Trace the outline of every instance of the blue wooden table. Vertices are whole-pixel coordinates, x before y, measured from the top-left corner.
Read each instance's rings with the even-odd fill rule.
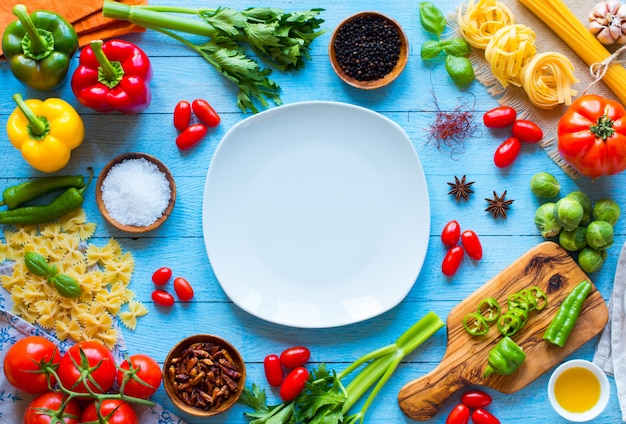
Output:
[[[205,249],[202,231],[203,190],[209,163],[226,130],[247,117],[235,106],[235,88],[197,55],[171,39],[153,31],[123,37],[143,48],[152,60],[154,71],[152,105],[139,115],[99,114],[78,104],[68,84],[49,94],[30,90],[13,78],[6,61],[0,61],[0,122],[3,128],[14,105],[10,97],[18,91],[26,98],[61,97],[76,106],[86,125],[86,141],[74,152],[70,164],[58,174],[82,174],[89,165],[98,173],[111,158],[125,152],[143,152],[155,155],[165,163],[174,175],[178,192],[175,208],[166,223],[156,230],[139,236],[122,233],[105,223],[96,206],[93,187],[87,192],[85,204],[88,220],[97,224],[95,240],[117,239],[134,256],[136,265],[130,288],[149,309],[149,314],[140,319],[136,331],[123,330],[130,353],[147,353],[162,362],[171,347],[184,336],[204,332],[220,335],[235,344],[247,362],[248,380],[267,389],[271,401],[277,400],[276,392],[268,387],[263,372],[263,357],[293,345],[307,345],[312,351],[311,366],[323,362],[339,370],[361,355],[389,343],[430,310],[444,319],[456,304],[528,250],[543,241],[532,220],[539,202],[529,190],[529,178],[538,171],[550,171],[560,180],[564,194],[580,188],[594,200],[609,196],[626,206],[626,173],[592,182],[586,178],[572,180],[537,145],[524,145],[518,161],[504,170],[493,165],[493,151],[502,140],[501,135],[482,129],[464,141],[464,150],[457,155],[428,141],[428,132],[436,111],[433,92],[441,109],[453,110],[461,100],[472,104],[478,124],[482,113],[498,104],[477,81],[461,92],[447,77],[442,63],[427,65],[420,58],[420,45],[429,38],[419,23],[418,2],[358,0],[296,1],[266,0],[260,3],[230,1],[223,5],[241,8],[252,6],[273,6],[293,10],[322,7],[327,33],[313,42],[312,59],[301,72],[271,74],[281,86],[284,104],[312,100],[326,100],[352,103],[378,112],[398,123],[408,134],[425,170],[431,207],[430,242],[425,263],[410,293],[397,307],[377,317],[344,327],[323,329],[299,329],[267,323],[241,310],[226,297],[213,273]],[[327,54],[331,30],[348,15],[365,10],[378,10],[398,20],[409,37],[410,57],[405,71],[388,87],[372,91],[360,91],[341,82],[333,72]],[[404,384],[431,371],[443,357],[446,344],[446,330],[441,330],[405,360],[373,404],[365,421],[371,423],[409,423],[397,405],[397,394]],[[551,409],[546,394],[549,372],[519,392],[509,395],[487,390],[495,398],[489,410],[504,422],[565,422]],[[221,115],[222,123],[194,149],[182,152],[174,144],[177,133],[172,124],[172,112],[178,100],[207,99]],[[465,258],[458,273],[450,279],[441,274],[440,265],[446,250],[438,237],[442,228],[450,219],[457,219],[463,228],[472,228],[482,238],[484,258],[477,262]],[[153,305],[151,273],[163,265],[192,282],[196,292],[193,301],[165,309]],[[3,129],[0,139],[0,188],[42,175],[23,161],[18,151],[12,148]],[[591,277],[607,301],[611,292],[617,259],[625,237],[624,218],[617,223],[615,243],[603,268]],[[507,198],[514,199],[506,219],[495,219],[486,211],[486,198],[507,190]],[[467,202],[456,202],[446,183],[464,175],[474,182],[474,193]],[[611,377],[611,401],[603,414],[594,422],[616,423],[621,420],[613,381]],[[243,423],[244,407],[239,405],[210,422]],[[461,395],[453,395],[432,422],[442,423]],[[596,343],[594,338],[570,357],[591,359]],[[457,0],[438,0],[434,2],[448,15],[458,6]],[[150,0],[151,4],[198,6],[199,1]],[[161,388],[155,399],[168,408],[173,408]],[[202,422],[180,414],[190,422]],[[204,2],[210,8],[220,4]]]

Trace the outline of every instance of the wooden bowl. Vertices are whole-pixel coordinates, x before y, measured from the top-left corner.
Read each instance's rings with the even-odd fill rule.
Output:
[[[175,204],[176,194],[176,186],[172,175],[168,168],[160,161],[154,157],[148,154],[135,152],[129,152],[116,157],[106,164],[100,173],[96,185],[96,199],[97,205],[102,215],[109,224],[118,229],[130,233],[144,233],[155,229],[161,225],[168,217],[171,213]],[[121,163],[126,160],[131,160],[133,159],[144,159],[155,164],[164,175],[169,183],[170,189],[170,197],[168,205],[160,217],[154,222],[145,226],[126,225],[115,220],[109,213],[104,202],[102,194],[102,185],[110,170],[116,165]]]
[[[354,87],[367,90],[376,89],[387,85],[397,78],[404,69],[407,63],[409,54],[409,49],[407,36],[400,25],[394,19],[377,12],[367,11],[355,14],[343,20],[333,32],[329,45],[329,56],[332,67],[336,74],[346,83]],[[362,81],[348,75],[339,63],[336,55],[335,46],[335,42],[338,32],[343,26],[357,18],[371,16],[381,18],[389,22],[397,29],[400,39],[400,52],[398,61],[391,71],[381,78],[367,81]]]
[[[187,337],[176,344],[168,354],[164,362],[163,369],[163,382],[165,391],[172,402],[178,408],[191,416],[204,418],[214,416],[224,412],[232,407],[238,400],[245,386],[246,374],[246,368],[245,363],[240,353],[228,342],[222,338],[214,335],[206,334],[198,334]],[[169,368],[175,358],[180,358],[182,353],[190,346],[198,342],[207,342],[220,347],[226,352],[225,357],[239,370],[241,375],[237,383],[237,391],[233,393],[216,408],[210,407],[206,409],[199,407],[192,406],[184,402],[175,391],[170,376]]]

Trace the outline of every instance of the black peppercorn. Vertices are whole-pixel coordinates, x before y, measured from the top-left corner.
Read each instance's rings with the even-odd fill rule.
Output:
[[[351,20],[338,29],[333,45],[338,63],[347,75],[359,81],[370,81],[380,79],[393,70],[399,59],[401,42],[398,30],[391,22],[383,17],[366,15],[357,17]]]

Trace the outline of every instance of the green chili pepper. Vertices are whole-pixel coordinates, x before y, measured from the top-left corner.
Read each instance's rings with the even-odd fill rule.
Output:
[[[470,335],[475,336],[479,336],[487,334],[489,327],[486,321],[484,316],[479,313],[468,313],[463,320],[463,325],[466,330]]]
[[[0,201],[0,206],[5,205],[10,209],[13,209],[28,201],[47,193],[71,187],[82,188],[85,184],[83,175],[65,176],[47,177],[39,179],[27,181],[7,188],[3,191],[2,201]],[[94,173],[90,167],[90,172]]]
[[[526,355],[522,348],[518,345],[509,337],[505,335],[490,351],[488,357],[488,364],[483,374],[483,379],[494,373],[505,375],[509,375],[515,372],[521,366],[525,359]]]
[[[19,19],[8,25],[3,34],[2,41],[3,53],[9,62],[11,70],[17,79],[31,87],[40,90],[51,90],[62,84],[68,72],[72,58],[78,48],[78,39],[74,28],[59,14],[49,11],[41,10],[28,14],[26,7],[21,4],[13,6],[13,12]]]
[[[495,298],[491,297],[483,300],[479,303],[478,309],[478,313],[483,316],[484,320],[488,323],[497,321],[500,316],[501,312],[501,308],[498,302]]]
[[[54,199],[51,203],[44,205],[38,205],[19,207],[15,209],[0,211],[0,224],[22,225],[33,224],[44,222],[59,218],[75,210],[81,206],[84,200],[83,194],[92,179],[93,175],[91,175],[89,181],[82,188],[70,187]]]
[[[583,280],[568,294],[559,307],[557,313],[550,323],[542,338],[560,347],[564,346],[577,320],[583,305],[586,299],[593,289],[591,282],[587,280]]]

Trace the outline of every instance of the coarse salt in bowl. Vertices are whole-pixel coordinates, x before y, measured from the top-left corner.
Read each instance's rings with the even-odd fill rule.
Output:
[[[99,176],[96,187],[96,200],[100,211],[105,219],[113,226],[125,232],[142,233],[150,231],[161,225],[168,217],[174,206],[176,195],[176,189],[172,175],[165,165],[153,156],[142,153],[131,152],[123,154],[113,159],[104,167]]]

